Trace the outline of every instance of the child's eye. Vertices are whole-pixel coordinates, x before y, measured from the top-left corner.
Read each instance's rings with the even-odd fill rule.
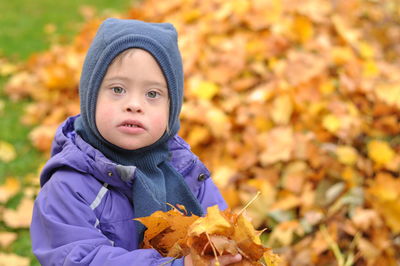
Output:
[[[121,94],[125,92],[125,90],[123,88],[119,87],[112,87],[111,90],[116,94]]]
[[[160,94],[159,92],[152,90],[154,91],[150,91],[146,93],[147,97],[152,98],[157,98]]]

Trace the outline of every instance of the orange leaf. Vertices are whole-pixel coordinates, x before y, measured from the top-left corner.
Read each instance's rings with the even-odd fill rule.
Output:
[[[162,255],[167,256],[180,257],[184,255],[185,245],[184,241],[187,234],[188,227],[200,217],[196,216],[185,216],[175,208],[167,212],[158,211],[147,217],[138,218],[134,219],[137,220],[144,224],[148,229],[145,231],[143,243],[144,243],[144,248],[153,248],[159,251]]]

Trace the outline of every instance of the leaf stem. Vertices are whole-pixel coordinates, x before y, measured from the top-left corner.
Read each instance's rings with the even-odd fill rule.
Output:
[[[241,209],[237,215],[239,216],[254,202],[258,197],[261,193],[260,191],[257,191],[257,194],[245,205],[247,206],[245,206]]]
[[[213,243],[212,242],[207,232],[205,232],[206,235],[208,239],[210,245],[213,251],[216,261],[215,266],[220,266],[220,262],[219,262],[217,253]]]
[[[344,266],[344,257],[340,250],[339,246],[338,245],[333,239],[328,232],[328,231],[325,225],[321,225],[320,228],[320,230],[325,240],[326,241],[327,241],[330,248],[334,254],[338,262],[338,266]]]

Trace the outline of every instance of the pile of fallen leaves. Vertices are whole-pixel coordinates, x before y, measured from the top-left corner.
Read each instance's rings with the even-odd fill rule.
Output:
[[[239,209],[258,191],[262,192],[261,196],[247,211],[255,228],[269,227],[272,231],[262,239],[269,246],[279,253],[285,263],[299,265],[327,265],[336,262],[340,265],[355,263],[362,265],[395,265],[400,259],[400,45],[400,6],[397,0],[368,1],[364,0],[233,0],[174,0],[166,1],[146,0],[131,10],[125,17],[157,22],[171,21],[178,30],[185,71],[185,102],[182,113],[182,128],[180,132],[213,173],[213,177],[232,209]],[[66,116],[78,113],[78,81],[84,54],[99,24],[99,20],[92,20],[70,45],[53,46],[49,51],[35,55],[12,76],[6,90],[13,99],[27,97],[33,99],[24,116],[24,123],[37,125],[30,136],[35,146],[47,153],[56,127]]]
[[[243,216],[242,212],[235,214],[228,210],[220,211],[217,205],[207,208],[207,213],[205,217],[199,217],[195,215],[187,216],[184,206],[177,206],[182,209],[174,208],[167,212],[157,211],[150,216],[136,219],[145,225],[147,228],[144,235],[143,248],[154,248],[161,254],[168,257],[179,258],[183,256],[191,255],[194,265],[208,265],[213,258],[218,262],[218,256],[230,254],[231,255],[241,254],[243,258],[239,265],[262,265],[259,259],[263,259],[268,266],[277,266],[280,260],[270,249],[263,247],[259,237],[261,233],[256,231],[251,223]]]

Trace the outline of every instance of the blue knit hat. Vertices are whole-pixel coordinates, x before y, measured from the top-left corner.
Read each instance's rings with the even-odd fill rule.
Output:
[[[81,118],[76,123],[76,128],[83,135],[84,139],[110,157],[114,157],[114,155],[106,154],[119,148],[105,140],[98,131],[95,120],[96,106],[97,98],[100,86],[109,66],[115,57],[127,49],[134,48],[144,49],[152,55],[158,63],[165,77],[167,82],[170,101],[168,130],[155,144],[136,150],[139,152],[146,150],[166,141],[177,133],[180,126],[179,115],[181,110],[183,97],[183,71],[182,62],[177,42],[177,33],[172,24],[166,23],[150,23],[134,20],[128,20],[109,18],[102,23],[93,41],[85,59],[81,76],[80,87]],[[103,150],[105,143],[111,150],[107,151]]]

